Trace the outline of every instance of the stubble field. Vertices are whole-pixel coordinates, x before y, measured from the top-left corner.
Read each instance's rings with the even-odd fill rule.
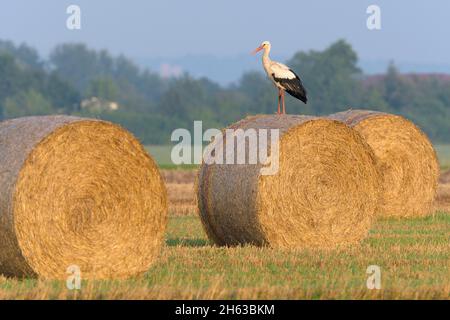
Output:
[[[166,239],[159,261],[143,276],[125,281],[97,281],[83,282],[81,290],[68,290],[64,281],[21,280],[0,278],[0,299],[197,299],[403,299],[450,299],[450,294],[450,213],[450,174],[442,176],[435,214],[426,218],[414,219],[384,219],[375,223],[368,237],[358,247],[338,250],[279,250],[253,247],[221,248],[213,246],[208,240],[195,211],[194,182],[195,172],[191,170],[163,170],[168,190],[170,202],[170,216]],[[368,290],[366,283],[369,276],[366,271],[369,265],[378,265],[381,271],[381,290]]]

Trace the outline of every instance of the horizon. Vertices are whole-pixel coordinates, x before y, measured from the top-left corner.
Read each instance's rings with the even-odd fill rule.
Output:
[[[272,57],[284,61],[298,51],[322,50],[341,37],[349,42],[358,54],[361,66],[366,73],[379,73],[393,60],[401,72],[450,72],[450,43],[441,40],[447,37],[448,29],[445,25],[446,13],[450,11],[450,3],[440,0],[429,3],[410,3],[405,0],[392,3],[386,0],[372,1],[349,0],[345,4],[330,3],[320,0],[314,3],[302,1],[284,0],[276,3],[268,1],[237,3],[224,2],[204,3],[186,3],[180,0],[152,3],[140,1],[125,5],[117,1],[98,0],[94,3],[84,0],[55,2],[46,0],[36,3],[29,3],[24,0],[4,3],[0,16],[0,39],[12,40],[16,44],[25,43],[37,49],[41,56],[46,57],[57,44],[81,42],[94,49],[106,49],[114,55],[123,54],[139,64],[158,72],[165,63],[168,72],[186,71],[195,76],[206,76],[222,84],[237,80],[237,75],[249,70],[260,69],[260,60],[248,54],[263,40],[269,39],[273,43]],[[372,3],[381,7],[382,30],[368,30],[366,26],[367,8]],[[81,30],[68,30],[65,25],[68,15],[65,10],[72,3],[81,7]]]
[[[183,56],[166,59],[161,57],[147,58],[136,58],[121,54],[135,64],[142,70],[146,69],[157,73],[163,78],[175,78],[181,76],[186,73],[195,78],[207,78],[223,86],[228,86],[237,83],[243,74],[250,71],[258,71],[263,72],[261,65],[261,57],[241,54],[227,57],[220,57],[210,54],[195,55],[189,54]],[[392,60],[361,60],[358,54],[358,65],[361,69],[362,73],[367,76],[373,76],[382,75],[386,73],[389,64],[393,63],[398,71],[403,74],[444,75],[450,75],[450,64],[441,65],[433,64],[419,64],[412,62],[403,61],[399,63]],[[13,41],[9,39],[0,39],[0,41],[11,41],[16,47],[24,44],[36,50],[43,62],[48,61],[49,55],[45,56],[33,46],[25,42],[19,43]],[[87,49],[96,51],[105,50],[113,57],[118,57],[119,55],[108,51],[108,49],[99,49],[82,42],[65,42],[55,45],[70,44],[77,44],[86,45]],[[293,57],[285,57],[275,56],[275,60],[284,62]],[[211,69],[211,66],[221,66],[220,70]],[[244,65],[247,68],[239,68]],[[251,59],[251,63],[247,62]]]

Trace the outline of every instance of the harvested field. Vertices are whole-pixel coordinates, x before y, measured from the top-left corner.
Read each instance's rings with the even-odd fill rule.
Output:
[[[168,194],[169,206],[169,212],[174,215],[183,215],[197,213],[198,211],[197,202],[195,196],[195,180],[197,172],[196,170],[162,170],[161,172],[165,182]]]
[[[442,184],[450,184],[450,170],[448,170],[448,171],[441,174],[439,181]]]
[[[440,179],[440,183],[438,187],[437,197],[435,205],[436,210],[442,211],[450,213],[450,169],[449,171],[442,173]]]
[[[195,170],[161,170],[161,173],[165,183],[170,184],[194,184],[196,179],[197,171]]]
[[[66,288],[65,281],[47,281],[0,278],[0,299],[450,299],[450,280],[448,239],[450,227],[450,215],[442,213],[422,218],[398,219],[381,219],[373,225],[368,237],[358,247],[342,250],[282,250],[249,246],[228,248],[212,246],[203,231],[199,218],[195,216],[170,216],[166,238],[166,244],[163,248],[160,260],[149,269],[146,275],[123,281],[83,281],[81,290],[71,291]],[[381,270],[381,290],[369,290],[366,286],[367,276],[366,270],[369,265],[378,265]]]
[[[436,210],[442,211],[450,213],[450,184],[440,184],[438,188],[438,192],[435,206]]]

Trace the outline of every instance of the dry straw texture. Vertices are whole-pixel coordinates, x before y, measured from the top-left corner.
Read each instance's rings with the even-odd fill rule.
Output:
[[[198,213],[198,209],[197,202],[195,198],[195,187],[194,187],[196,176],[196,170],[161,170],[161,173],[164,179],[168,194],[169,206],[169,214],[174,215],[186,215]]]
[[[339,113],[330,116],[330,118],[342,121],[354,128],[361,134],[372,148],[377,158],[378,164],[382,179],[383,194],[380,203],[379,215],[387,217],[404,217],[423,216],[429,214],[433,211],[433,204],[436,194],[439,176],[439,166],[435,151],[427,136],[414,124],[401,116],[365,110],[351,110]]]
[[[65,116],[22,117],[0,123],[0,272],[8,276],[38,276],[44,278],[67,278],[66,271],[69,265],[79,265],[83,278],[123,278],[145,272],[158,255],[165,231],[167,208],[167,198],[163,181],[154,162],[147,154],[139,142],[129,133],[118,126],[102,121]]]
[[[231,126],[232,129],[280,129],[280,147],[279,170],[275,175],[260,175],[261,164],[203,164],[200,169],[198,183],[198,197],[201,219],[209,237],[218,245],[237,245],[248,244],[290,248],[314,247],[321,248],[330,248],[355,244],[367,235],[373,217],[379,200],[378,177],[373,153],[357,132],[339,122],[328,119],[289,115],[261,115],[247,118]],[[249,149],[248,143],[246,153],[258,151]]]

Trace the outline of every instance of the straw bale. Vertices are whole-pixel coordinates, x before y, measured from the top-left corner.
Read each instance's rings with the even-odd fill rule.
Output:
[[[131,134],[118,126],[104,121],[67,116],[43,116],[18,118],[0,123],[0,272],[7,276],[67,279],[67,267],[75,265],[80,268],[82,279],[125,278],[146,272],[158,254],[163,241],[167,212],[167,197],[162,178],[155,163]]]
[[[379,178],[375,163],[375,158],[371,149],[357,132],[340,122],[328,119],[294,115],[259,115],[247,118],[231,126],[230,129],[255,129],[258,133],[262,129],[279,129],[279,171],[273,175],[262,175],[260,170],[262,166],[261,162],[254,164],[210,164],[204,162],[199,171],[197,187],[200,216],[207,234],[216,244],[229,246],[250,244],[254,245],[287,248],[302,248],[307,247],[332,248],[356,244],[367,235],[379,200]],[[238,144],[223,139],[223,144],[233,143],[235,152]],[[257,150],[249,150],[250,146],[246,144],[246,155]],[[219,143],[219,138],[213,144]]]
[[[414,124],[402,116],[365,110],[351,110],[330,115],[330,118],[342,121],[357,130],[371,147],[376,155],[379,169],[381,175],[383,191],[378,215],[386,217],[405,217],[424,216],[433,212],[433,203],[435,199],[439,176],[439,165],[436,154],[432,144],[425,134]]]

